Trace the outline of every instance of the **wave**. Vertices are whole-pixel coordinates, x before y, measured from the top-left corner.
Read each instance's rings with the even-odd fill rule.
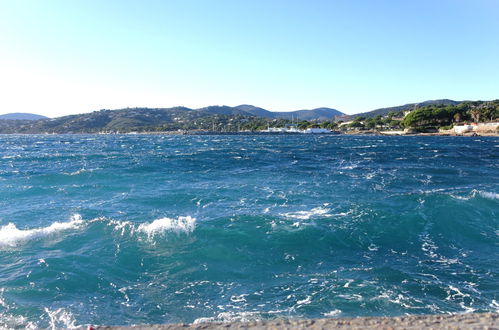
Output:
[[[150,238],[167,232],[182,233],[189,233],[195,230],[197,219],[190,216],[180,216],[176,218],[171,218],[165,217],[154,220],[151,222],[147,222],[136,224],[130,221],[111,220],[107,220],[107,225],[112,227],[115,231],[119,232],[122,236],[126,234],[130,235],[134,235],[138,233],[145,234]]]
[[[438,189],[423,190],[418,193],[428,195],[447,195],[454,199],[459,200],[467,201],[471,199],[474,199],[478,197],[483,199],[494,200],[499,200],[499,193],[491,192],[475,189],[466,191],[462,188],[444,189],[446,188],[436,188]]]
[[[98,218],[86,221],[82,219],[81,214],[73,214],[69,222],[55,222],[46,227],[27,229],[18,229],[14,223],[8,223],[7,225],[0,227],[0,248],[9,248],[18,246],[36,240],[56,235],[62,232],[79,229],[86,224],[107,222],[107,225],[112,227],[116,231],[120,231],[122,236],[126,233],[130,235],[141,233],[152,239],[154,237],[167,232],[182,233],[180,232],[189,233],[195,230],[196,224],[196,218],[188,216],[180,216],[176,219],[164,217],[153,221],[139,224],[135,224],[129,221],[110,220],[103,218]]]
[[[328,216],[329,209],[321,207],[317,207],[307,211],[299,211],[283,213],[279,214],[280,215],[287,218],[303,220],[307,220],[313,217],[320,216]]]
[[[66,172],[62,173],[65,175],[72,176],[78,175],[82,173],[88,172],[92,172],[95,170],[93,169],[88,169],[82,168],[73,172]]]
[[[497,193],[490,192],[477,190],[473,190],[472,193],[472,194],[474,198],[477,194],[481,197],[485,199],[495,200],[499,200],[499,194]]]
[[[474,189],[467,195],[463,195],[465,196],[453,194],[449,194],[452,198],[460,200],[468,200],[473,199],[479,197],[483,199],[494,200],[499,200],[499,195],[498,193],[483,191],[475,189]]]
[[[47,227],[30,229],[18,229],[14,223],[10,223],[4,226],[0,227],[0,247],[14,247],[20,244],[26,243],[26,242],[54,235],[60,232],[80,228],[84,223],[84,222],[79,214],[74,214],[69,222],[55,222],[48,226]]]
[[[146,234],[150,237],[166,232],[174,232],[178,233],[183,232],[188,233],[194,231],[196,224],[196,218],[188,216],[180,216],[176,219],[168,218],[166,217],[155,220],[150,223],[142,223],[137,227],[137,231],[142,232]]]

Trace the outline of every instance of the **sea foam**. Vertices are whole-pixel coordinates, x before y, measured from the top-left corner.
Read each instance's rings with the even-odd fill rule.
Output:
[[[5,247],[13,247],[27,242],[56,234],[63,231],[79,228],[84,222],[79,214],[74,214],[69,222],[55,222],[46,227],[29,229],[18,229],[14,223],[10,223],[4,226],[0,227],[0,248]]]
[[[166,232],[176,232],[178,233],[183,232],[187,233],[191,232],[195,229],[196,225],[196,218],[188,216],[181,216],[176,219],[168,218],[166,217],[155,220],[153,222],[140,224],[137,228],[137,231],[142,232],[146,234],[150,237],[153,237],[159,234]]]
[[[318,216],[327,216],[330,209],[325,208],[321,207],[317,207],[307,211],[297,211],[293,212],[281,213],[280,215],[285,217],[287,218],[303,220],[307,220],[313,217]]]
[[[490,192],[477,190],[473,190],[473,195],[479,194],[478,195],[481,197],[485,199],[495,200],[499,200],[499,194],[497,193]]]

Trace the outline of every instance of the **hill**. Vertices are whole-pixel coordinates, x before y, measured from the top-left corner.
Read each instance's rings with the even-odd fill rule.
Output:
[[[320,108],[308,110],[300,110],[284,112],[274,112],[261,108],[250,105],[240,105],[235,107],[223,106],[213,106],[197,109],[199,111],[211,114],[234,115],[253,116],[276,119],[279,118],[293,120],[291,119],[300,120],[332,120],[337,116],[341,116],[345,114],[335,109],[327,108]]]
[[[0,115],[0,119],[7,120],[33,120],[45,119],[49,118],[41,115],[40,115],[29,113],[10,113],[6,114]]]
[[[107,132],[156,131],[192,130],[200,129],[205,130],[218,130],[253,129],[257,127],[267,126],[267,121],[271,119],[282,124],[287,120],[332,120],[337,115],[342,113],[334,109],[324,108],[294,111],[282,113],[270,111],[250,105],[241,105],[236,107],[222,106],[213,106],[197,109],[192,109],[184,107],[162,108],[130,108],[114,110],[105,109],[89,113],[59,117],[51,119],[43,119],[31,121],[23,120],[0,120],[0,133],[88,133]]]
[[[310,110],[300,110],[288,112],[275,112],[277,118],[293,119],[298,120],[318,120],[322,121],[327,120],[334,120],[338,116],[343,116],[343,113],[335,109],[327,108],[321,107],[323,108],[318,108]]]
[[[446,99],[441,99],[439,100],[428,100],[423,102],[417,103],[411,103],[403,105],[385,108],[381,108],[366,112],[355,114],[347,117],[347,119],[353,119],[357,117],[362,117],[371,118],[379,115],[384,116],[391,112],[397,112],[416,109],[414,108],[421,107],[431,105],[456,105],[462,102]]]

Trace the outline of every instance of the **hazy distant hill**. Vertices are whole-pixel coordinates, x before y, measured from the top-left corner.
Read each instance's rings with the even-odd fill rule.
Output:
[[[328,108],[322,107],[323,108],[318,108],[310,110],[300,110],[288,112],[275,112],[276,118],[281,118],[301,120],[330,120],[335,118],[335,117],[344,115],[345,114],[335,109]]]
[[[276,112],[272,112],[262,108],[251,105],[240,105],[233,108],[252,114],[251,115],[268,118],[274,118]]]
[[[344,115],[345,114],[335,109],[327,108],[320,108],[309,110],[301,110],[285,112],[274,112],[261,108],[250,105],[240,105],[235,107],[223,106],[213,106],[197,109],[197,111],[203,111],[212,114],[236,115],[254,116],[268,118],[279,118],[301,120],[331,120],[338,116]]]
[[[10,113],[6,114],[0,115],[0,119],[9,120],[33,120],[45,119],[49,118],[41,115],[40,115],[28,113]]]
[[[361,116],[369,118],[374,117],[378,115],[384,116],[391,112],[396,112],[408,110],[414,110],[415,106],[420,107],[431,105],[456,105],[462,102],[446,99],[441,99],[439,100],[430,100],[418,103],[413,103],[397,106],[377,109],[370,111],[362,113],[355,114],[347,117],[354,119],[353,118]]]

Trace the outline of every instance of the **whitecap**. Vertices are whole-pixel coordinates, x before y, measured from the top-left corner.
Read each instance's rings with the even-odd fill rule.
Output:
[[[495,309],[495,312],[499,312],[499,304],[494,298],[491,303],[490,302],[489,306]]]
[[[448,195],[453,199],[466,201],[470,200],[471,197],[467,196],[463,196],[452,194]]]
[[[305,299],[297,301],[297,305],[307,305],[311,303],[311,297],[309,296],[308,295]]]
[[[246,302],[246,298],[244,298],[248,296],[248,294],[242,294],[238,296],[236,295],[231,296],[230,299],[231,301],[236,303],[241,302]]]
[[[113,227],[114,230],[118,232],[123,236],[124,235],[126,230],[128,229],[132,231],[133,232],[134,230],[133,223],[129,221],[110,220],[107,225]]]
[[[55,222],[46,227],[29,229],[18,229],[14,223],[10,223],[4,226],[0,227],[0,247],[14,247],[20,244],[37,239],[54,235],[60,232],[79,228],[84,222],[79,214],[74,214],[69,222]]]
[[[473,193],[474,197],[477,193],[480,197],[487,199],[494,200],[498,200],[499,198],[499,194],[497,193],[482,191],[477,190],[473,190]]]
[[[168,218],[166,217],[155,220],[153,222],[140,224],[137,228],[137,231],[142,232],[146,234],[150,237],[169,231],[178,233],[183,232],[187,233],[191,232],[195,229],[196,225],[196,218],[188,216],[181,216],[176,219]]]
[[[342,313],[342,311],[338,309],[335,309],[329,312],[325,313],[322,314],[326,317],[334,317]]]
[[[345,288],[349,288],[350,284],[354,282],[354,280],[352,279],[348,279],[347,282],[342,286]]]
[[[338,297],[341,298],[348,300],[354,300],[359,301],[363,299],[363,297],[361,295],[357,294],[339,294]]]
[[[326,216],[330,210],[330,209],[320,207],[316,207],[308,211],[298,211],[292,212],[282,213],[279,215],[289,218],[303,220],[307,220],[315,216]]]

